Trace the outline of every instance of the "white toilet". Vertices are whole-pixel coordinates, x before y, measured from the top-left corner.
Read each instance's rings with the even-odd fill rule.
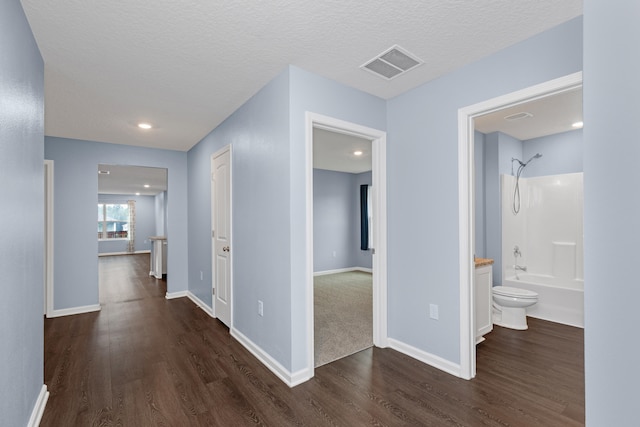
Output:
[[[538,293],[524,289],[502,286],[496,286],[492,288],[493,308],[493,323],[503,327],[520,330],[524,330],[528,329],[526,317],[526,308],[535,304],[538,300]]]

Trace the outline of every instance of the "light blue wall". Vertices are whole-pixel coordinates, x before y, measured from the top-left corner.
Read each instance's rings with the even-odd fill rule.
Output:
[[[151,249],[150,241],[148,240],[149,236],[155,235],[155,196],[118,195],[104,194],[98,194],[98,203],[127,203],[128,200],[136,200],[136,226],[135,251],[143,251]],[[118,253],[127,252],[128,244],[127,240],[103,240],[98,242],[98,253]]]
[[[588,426],[619,425],[632,425],[638,423],[638,385],[640,381],[640,371],[637,367],[639,350],[637,313],[640,290],[637,270],[640,205],[638,194],[638,160],[640,156],[637,123],[640,112],[637,96],[640,92],[640,57],[637,53],[637,43],[640,38],[640,3],[636,1],[605,2],[596,0],[584,0],[584,133],[585,273],[585,352],[586,420]]]
[[[157,194],[154,198],[154,211],[155,227],[154,236],[166,236],[166,225],[167,197],[166,191],[162,192]]]
[[[583,131],[580,129],[543,137],[531,139],[523,141],[523,153],[522,157],[525,161],[529,159],[537,153],[541,153],[543,157],[532,160],[524,170],[522,174],[523,177],[531,177],[583,172]]]
[[[371,172],[356,174],[317,169],[314,169],[313,183],[314,187],[314,272],[356,267],[371,268],[372,264],[371,254],[370,250],[362,251],[360,247],[360,185],[371,185],[372,177]],[[335,250],[336,256],[332,256]]]
[[[371,250],[361,250],[360,247],[360,198],[359,193],[360,185],[372,185],[372,171],[355,174],[355,186],[357,194],[352,201],[354,208],[354,225],[352,231],[353,234],[352,245],[354,252],[353,258],[354,256],[353,266],[371,269],[372,267],[372,255]]]
[[[187,154],[182,152],[52,137],[45,137],[45,158],[54,160],[54,227],[55,231],[54,246],[55,257],[54,266],[54,310],[98,304],[98,267],[97,263],[98,243],[96,237],[95,215],[97,200],[97,165],[101,163],[168,168],[168,221],[167,226],[168,248],[168,292],[187,290],[187,260],[188,256],[187,237]]]
[[[494,260],[492,267],[493,285],[500,285],[502,281],[502,197],[500,179],[501,174],[511,174],[512,158],[522,159],[523,145],[521,141],[509,135],[499,132],[495,132],[485,136],[486,144],[492,147],[485,154],[485,208],[486,252],[486,257]],[[514,164],[514,172],[518,170]]]
[[[480,257],[484,258],[486,253],[486,246],[485,237],[486,233],[485,214],[485,181],[484,170],[485,154],[484,150],[485,142],[485,136],[482,132],[474,131],[474,157],[475,209],[475,251],[476,257]]]
[[[210,156],[228,143],[232,145],[232,173],[233,211],[232,215],[233,291],[233,327],[250,339],[286,368],[291,367],[291,327],[289,199],[289,71],[285,70],[189,151],[189,290],[207,304],[211,304],[211,237]],[[257,315],[257,300],[262,300],[264,305],[264,317]],[[200,281],[200,271],[204,273]]]
[[[317,169],[313,170],[313,192],[314,258],[314,272],[318,272],[345,268],[354,267],[355,252],[354,227],[359,228],[359,215],[356,219],[356,210],[359,193],[356,189],[355,174]]]
[[[386,130],[385,101],[381,99],[292,66],[289,70],[290,80],[290,136],[290,197],[291,275],[290,289],[291,295],[292,343],[292,373],[305,367],[307,363],[306,304],[306,253],[305,222],[306,193],[305,182],[305,112],[312,112],[381,130]]]
[[[8,426],[23,426],[27,424],[43,384],[43,260],[44,236],[43,219],[44,205],[43,201],[44,81],[43,62],[19,1],[5,0],[0,3],[0,158],[3,162],[0,171],[0,220],[3,226],[0,241],[0,266],[2,289],[0,300],[0,404],[1,424]]]
[[[420,349],[456,363],[460,361],[459,334],[458,160],[458,134],[457,109],[582,70],[582,18],[577,18],[419,87],[388,102],[388,183],[389,323],[389,336]],[[439,321],[428,319],[429,303],[439,305]]]

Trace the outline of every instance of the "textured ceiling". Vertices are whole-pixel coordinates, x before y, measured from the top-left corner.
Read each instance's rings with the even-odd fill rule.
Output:
[[[188,150],[287,66],[291,64],[386,99],[582,14],[582,0],[491,0],[359,1],[277,0],[261,2],[245,0],[199,2],[184,0],[88,1],[74,0],[21,0],[45,62],[45,131],[47,135],[180,150]],[[384,80],[358,67],[396,43],[423,60],[424,64],[391,81]],[[150,131],[140,131],[134,124],[146,120],[156,126]]]

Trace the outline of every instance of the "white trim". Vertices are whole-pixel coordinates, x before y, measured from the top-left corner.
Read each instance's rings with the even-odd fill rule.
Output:
[[[389,347],[422,362],[455,376],[460,376],[460,365],[454,363],[436,355],[424,351],[405,343],[389,337],[388,341]]]
[[[168,300],[184,297],[188,297],[188,291],[184,290],[186,291],[168,292],[166,292],[165,297]]]
[[[505,108],[578,88],[582,85],[582,71],[556,79],[459,109],[458,114],[458,163],[459,219],[460,323],[460,378],[470,379],[476,376],[476,364],[473,300],[473,270],[472,265],[474,253],[475,216],[474,211],[474,142],[473,138],[475,117],[490,113]]]
[[[241,344],[255,357],[281,380],[290,387],[293,387],[310,379],[312,375],[309,375],[308,370],[305,369],[292,373],[285,368],[265,351],[235,328],[230,328],[231,336],[235,338]]]
[[[313,273],[313,276],[318,276],[342,273],[356,271],[360,271],[369,273],[373,273],[373,269],[369,268],[361,267],[346,267],[348,268],[344,268],[329,270],[319,271]]]
[[[31,415],[27,424],[27,427],[38,427],[42,418],[50,393],[48,391],[46,385],[43,385],[41,389],[37,399],[34,405]]]
[[[115,256],[126,255],[145,254],[149,254],[152,252],[149,250],[139,250],[141,251],[136,251],[132,253],[130,252],[118,252],[102,253],[98,253],[99,258],[100,257],[105,256]]]
[[[187,295],[189,299],[193,302],[206,313],[210,316],[210,317],[215,318],[213,311],[213,309],[211,308],[194,294],[190,291],[187,291]]]
[[[81,314],[99,311],[102,309],[99,303],[94,305],[89,305],[70,308],[65,309],[53,310],[52,313],[48,314],[47,317],[52,318],[72,315]]]
[[[46,211],[45,222],[45,278],[45,315],[51,318],[54,311],[54,273],[53,275],[54,267],[54,197],[54,160],[44,160],[45,188],[45,207]]]
[[[214,210],[213,205],[214,199],[213,176],[213,167],[214,159],[226,151],[229,152],[229,217],[229,245],[233,248],[233,149],[232,145],[228,144],[210,155],[210,196],[211,218],[211,229],[213,232],[214,226]],[[233,251],[229,251],[229,266],[230,270],[229,275],[230,284],[229,305],[229,329],[233,329],[233,282],[234,278],[233,267]],[[211,278],[212,282],[211,284],[212,290],[215,288],[215,263],[214,259],[215,253],[214,240],[211,234],[211,270],[212,274]],[[212,291],[212,304],[211,313],[212,317],[216,318],[215,309],[215,297]]]
[[[377,347],[387,347],[387,226],[386,197],[386,132],[307,111],[305,117],[305,152],[306,216],[306,227],[305,231],[306,249],[306,293],[307,367],[302,371],[309,372],[300,377],[312,378],[314,374],[314,327],[313,272],[313,129],[317,128],[348,135],[364,138],[372,141],[372,188],[374,224],[374,242],[375,254],[373,256],[373,341]]]

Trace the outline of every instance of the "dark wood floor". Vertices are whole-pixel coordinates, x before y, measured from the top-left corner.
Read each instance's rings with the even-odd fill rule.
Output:
[[[286,426],[293,425],[317,426],[402,425],[451,426],[584,426],[583,334],[581,329],[530,319],[530,330],[522,332],[497,327],[477,349],[478,376],[472,381],[461,380],[390,349],[369,349],[316,369],[314,379],[292,389],[285,385],[230,336],[227,329],[185,298],[165,300],[166,282],[148,277],[148,255],[99,258],[102,312],[45,320],[45,381],[51,393],[41,426],[229,426],[252,425]]]

